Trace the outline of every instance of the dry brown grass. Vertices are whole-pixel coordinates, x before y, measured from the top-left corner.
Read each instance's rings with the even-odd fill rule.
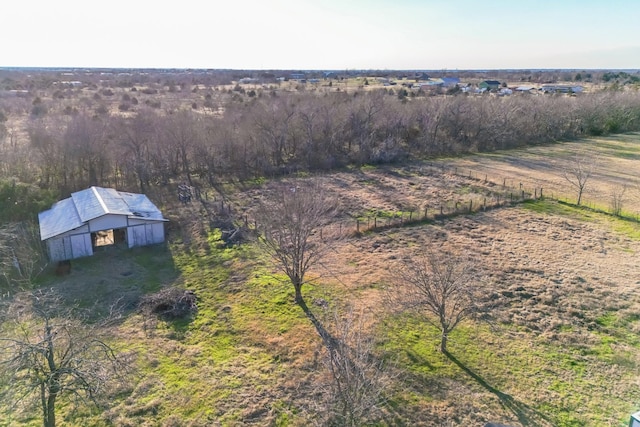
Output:
[[[418,340],[424,343],[420,349],[404,348],[395,357],[415,356],[413,372],[400,365],[399,381],[391,392],[400,404],[396,415],[415,426],[479,425],[492,420],[514,425],[576,425],[555,417],[562,407],[580,406],[579,418],[590,426],[617,426],[637,396],[637,344],[625,335],[640,334],[640,308],[638,260],[640,240],[617,230],[617,219],[548,203],[521,205],[429,222],[350,235],[334,243],[328,257],[311,272],[317,285],[302,289],[313,312],[321,318],[323,309],[313,304],[313,297],[323,296],[333,305],[352,305],[355,313],[366,313],[371,328],[386,329],[385,285],[394,279],[394,270],[401,259],[419,254],[424,246],[437,244],[454,253],[472,254],[485,277],[486,304],[492,307],[492,325],[466,324],[450,344],[451,352],[486,384],[482,383],[428,348],[437,346],[423,330]],[[317,386],[322,377],[320,357],[324,349],[315,329],[293,302],[291,289],[269,277],[262,259],[227,258],[210,240],[209,219],[201,204],[180,205],[166,198],[167,214],[172,220],[170,233],[172,256],[180,272],[168,267],[150,282],[157,284],[179,284],[198,292],[200,313],[192,323],[162,326],[149,336],[140,328],[140,316],[133,314],[117,332],[128,347],[137,351],[145,374],[126,401],[119,403],[109,416],[122,424],[163,420],[166,425],[299,425],[308,425],[309,412],[319,397]],[[352,216],[436,208],[443,203],[463,202],[500,186],[503,179],[562,192],[566,186],[557,167],[578,145],[560,145],[397,167],[368,168],[322,176],[328,191],[340,199],[343,209],[341,220],[353,222]],[[122,292],[142,292],[138,284],[149,281],[145,272],[157,270],[156,253],[140,251],[133,262],[119,256],[107,272],[88,259],[59,285],[80,294],[88,285],[106,297]],[[602,154],[611,138],[593,146],[601,160],[593,188],[603,188],[621,178],[637,183],[637,167],[633,160]],[[265,188],[255,188],[224,194],[237,213],[249,214]],[[574,371],[544,353],[552,350],[585,366],[583,374]],[[612,353],[602,350],[605,337]],[[484,182],[484,174],[498,182]]]
[[[593,178],[589,180],[584,196],[587,204],[594,203],[607,208],[614,188],[621,185],[629,186],[625,198],[625,207],[633,213],[640,213],[640,175],[638,171],[638,160],[640,160],[640,135],[636,133],[624,135],[620,135],[568,142],[553,145],[530,147],[525,149],[475,155],[453,160],[447,163],[462,170],[470,170],[478,176],[487,176],[496,183],[505,180],[516,184],[522,182],[527,187],[544,188],[544,193],[575,202],[576,195],[563,176],[563,170],[570,161],[572,155],[579,153],[591,161],[594,168]]]

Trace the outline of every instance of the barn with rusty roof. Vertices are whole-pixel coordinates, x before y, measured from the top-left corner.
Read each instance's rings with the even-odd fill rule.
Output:
[[[145,195],[118,191],[113,188],[93,187],[73,193],[68,198],[55,203],[51,209],[39,213],[40,240],[45,241],[51,261],[63,261],[92,255],[98,247],[117,245],[132,247],[163,243],[165,238],[164,224],[166,220],[158,208]]]

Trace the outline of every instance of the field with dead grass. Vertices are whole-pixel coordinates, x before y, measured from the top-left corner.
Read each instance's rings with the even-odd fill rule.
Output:
[[[321,176],[327,191],[339,198],[346,237],[332,245],[330,253],[312,272],[313,281],[302,289],[312,312],[331,331],[331,313],[352,310],[364,319],[368,332],[375,335],[376,356],[388,362],[389,377],[384,408],[375,425],[426,426],[481,426],[490,421],[516,426],[624,426],[640,404],[640,270],[640,225],[635,221],[571,205],[574,195],[562,175],[562,167],[576,149],[597,159],[596,173],[585,196],[593,206],[606,208],[610,188],[623,181],[629,185],[624,211],[635,213],[640,207],[635,191],[640,181],[640,135],[622,136],[397,166],[359,168]],[[186,205],[176,203],[169,192],[157,196],[170,222],[168,245],[123,252],[109,249],[93,257],[74,261],[71,275],[64,278],[45,276],[40,285],[59,287],[72,300],[88,306],[95,299],[114,301],[124,296],[127,318],[114,331],[113,345],[137,356],[137,373],[130,383],[113,392],[112,407],[101,413],[62,407],[64,425],[173,426],[297,426],[322,425],[328,376],[323,361],[325,350],[318,333],[301,308],[293,303],[293,288],[252,241],[227,247],[221,239],[220,226],[250,218],[256,202],[274,182],[267,181],[209,190],[207,200]],[[465,321],[450,337],[448,356],[438,352],[438,331],[434,327],[386,310],[385,292],[401,259],[420,255],[425,246],[437,246],[455,253],[472,255],[482,276],[483,304],[490,309],[487,321]],[[509,188],[544,188],[544,194],[562,199],[531,200],[467,214],[460,213],[354,232],[355,222],[428,211],[483,201],[501,193],[508,182]],[[138,298],[166,286],[180,286],[197,292],[199,312],[193,319],[149,323],[135,307]],[[0,406],[0,426],[40,425],[35,412]],[[286,178],[291,185],[309,177]],[[220,200],[232,213],[222,214]]]
[[[593,171],[593,177],[588,181],[584,204],[607,209],[614,189],[618,187],[626,186],[625,206],[629,212],[638,215],[640,211],[640,175],[638,171],[638,162],[640,158],[640,133],[627,134],[561,143],[556,145],[531,147],[519,150],[483,153],[454,160],[450,163],[462,169],[470,169],[478,176],[498,177],[531,187],[540,187],[545,189],[545,194],[575,203],[576,193],[563,176],[563,172],[571,163],[572,156],[578,155],[587,160]]]

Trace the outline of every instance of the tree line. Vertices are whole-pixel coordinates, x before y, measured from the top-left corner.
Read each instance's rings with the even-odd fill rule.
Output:
[[[92,111],[81,109],[70,115],[46,115],[27,118],[25,126],[27,142],[6,136],[0,147],[0,177],[11,177],[63,194],[92,185],[111,186],[145,192],[149,186],[166,184],[172,180],[190,181],[196,177],[211,184],[230,179],[244,180],[267,176],[276,176],[302,171],[326,171],[352,165],[390,163],[408,159],[488,151],[583,137],[640,130],[640,95],[634,91],[593,93],[575,97],[561,96],[520,96],[506,97],[480,96],[416,97],[406,101],[381,90],[369,92],[316,94],[280,92],[252,98],[246,102],[228,101],[222,107],[225,113],[216,115],[188,109],[158,109],[142,106],[133,113],[96,114]]]

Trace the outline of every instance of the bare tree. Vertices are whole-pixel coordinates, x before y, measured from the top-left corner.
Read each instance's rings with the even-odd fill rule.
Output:
[[[3,321],[0,325],[0,375],[5,378],[0,383],[0,396],[7,402],[12,402],[16,407],[22,402],[31,398],[40,404],[44,427],[56,427],[56,406],[59,398],[68,397],[74,400],[76,404],[92,402],[98,405],[110,382],[121,377],[126,370],[123,361],[106,341],[104,329],[107,323],[115,318],[115,312],[110,313],[105,320],[90,324],[73,310],[65,308],[62,299],[53,291],[39,291],[32,293],[18,294],[5,310]]]
[[[193,154],[192,155],[193,147],[197,144],[201,125],[201,121],[198,115],[186,110],[182,110],[168,115],[163,122],[163,129],[168,149],[174,152],[168,154],[169,160],[173,157],[176,162],[181,164],[182,173],[185,174],[190,185],[192,185],[191,173]]]
[[[21,223],[9,223],[0,226],[0,274],[4,280],[8,291],[13,292],[17,290],[23,290],[29,287],[35,277],[42,272],[47,263],[47,259],[39,238],[39,234],[36,228],[33,224]]]
[[[446,354],[449,335],[457,326],[460,322],[473,316],[479,311],[477,286],[479,282],[474,276],[473,263],[469,260],[463,259],[449,253],[430,250],[421,256],[404,262],[401,266],[390,296],[393,302],[397,303],[400,310],[414,312],[436,327],[441,330],[440,350]]]
[[[588,182],[591,177],[592,177],[594,169],[594,164],[592,159],[588,159],[586,155],[578,153],[579,154],[574,155],[563,171],[563,178],[570,183],[577,191],[577,205],[581,205],[582,198]]]
[[[336,210],[336,201],[327,195],[318,180],[308,185],[301,184],[294,186],[283,185],[276,189],[271,198],[262,203],[257,214],[258,225],[261,229],[260,241],[267,252],[273,256],[279,269],[287,275],[294,287],[296,304],[304,304],[301,290],[305,280],[305,276],[309,269],[319,261],[325,253],[327,248],[326,242],[319,235],[321,229],[326,226],[334,215]]]
[[[79,114],[71,119],[64,134],[66,160],[69,166],[74,185],[80,186],[97,185],[104,185],[110,172],[109,155],[108,139],[106,135],[106,126],[101,120],[93,118],[86,114]]]
[[[616,216],[620,216],[622,212],[623,205],[625,198],[625,194],[627,190],[627,184],[620,184],[622,185],[617,185],[611,189],[610,199],[610,203],[611,213]]]
[[[149,109],[141,109],[132,119],[121,119],[114,122],[116,133],[121,142],[123,151],[120,155],[123,160],[122,166],[126,176],[129,178],[136,177],[140,190],[143,194],[151,184],[153,171],[151,167],[150,150],[150,146],[157,137],[158,127],[158,115],[153,111]]]
[[[380,411],[385,402],[385,389],[391,377],[386,361],[376,356],[375,351],[375,339],[367,333],[362,317],[356,317],[352,310],[347,310],[345,315],[341,316],[338,312],[333,312],[332,324],[333,334],[333,345],[326,346],[327,351],[324,363],[329,374],[329,380],[326,385],[326,400],[321,412],[326,415],[323,425],[348,426],[361,426],[373,421],[380,416]]]

